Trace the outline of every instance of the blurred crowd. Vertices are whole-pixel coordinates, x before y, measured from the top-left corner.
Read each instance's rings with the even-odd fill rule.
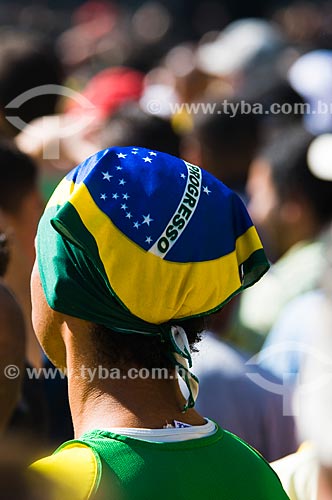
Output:
[[[287,469],[289,485],[296,478],[307,490],[306,479],[311,478],[310,486],[325,499],[332,482],[332,442],[324,440],[332,405],[331,391],[312,389],[316,399],[304,398],[303,410],[294,407],[296,397],[310,380],[332,373],[332,346],[329,340],[332,252],[332,3],[301,1],[281,6],[274,2],[246,4],[226,2],[122,2],[118,4],[104,0],[93,0],[67,7],[59,3],[52,8],[43,4],[24,6],[11,2],[0,4],[0,319],[0,432],[10,435],[19,432],[37,438],[40,445],[46,448],[73,437],[64,377],[28,377],[25,367],[38,369],[53,367],[42,352],[32,330],[29,280],[34,258],[34,239],[39,218],[50,194],[64,174],[96,151],[110,146],[141,146],[173,154],[209,171],[243,198],[261,237],[272,267],[263,280],[215,315],[213,325],[194,360],[201,387],[197,406],[199,411],[246,440],[272,462],[296,451],[303,441],[309,441],[299,467],[294,457],[291,466],[278,465],[281,477]],[[8,365],[19,367],[20,376],[5,375]],[[5,484],[5,474],[0,471],[0,485]],[[304,417],[311,407],[311,419]],[[316,473],[301,471],[304,466]]]

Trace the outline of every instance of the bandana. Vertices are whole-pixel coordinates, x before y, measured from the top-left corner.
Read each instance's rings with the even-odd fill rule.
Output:
[[[113,147],[95,154],[69,173],[60,183],[50,200],[40,221],[37,236],[37,260],[43,288],[48,305],[54,310],[101,325],[118,332],[159,335],[188,387],[190,393],[186,408],[193,406],[198,392],[198,380],[190,373],[191,359],[187,337],[181,325],[182,320],[209,314],[218,310],[236,294],[257,281],[267,270],[269,266],[255,228],[242,202],[237,195],[203,169],[175,157],[156,151],[133,147],[121,148]]]

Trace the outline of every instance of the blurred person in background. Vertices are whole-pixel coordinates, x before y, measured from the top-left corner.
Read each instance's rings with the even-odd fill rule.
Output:
[[[325,299],[326,291],[328,285],[327,281],[330,275],[326,271],[332,263],[331,252],[331,227],[322,235],[322,254],[323,262],[322,271],[315,289],[300,295],[288,303],[283,309],[268,336],[259,357],[262,363],[269,367],[274,373],[285,381],[295,383],[301,370],[302,365],[308,353],[309,348],[315,337],[317,325],[320,321],[321,309]],[[324,134],[314,138],[309,147],[307,157],[307,162],[312,174],[322,181],[327,183],[332,181],[330,158],[332,154],[332,134]]]
[[[25,328],[23,315],[19,306],[13,295],[3,282],[3,277],[6,271],[10,257],[9,252],[8,243],[5,235],[0,229],[0,338],[0,435],[6,430],[9,422],[21,396],[24,363],[25,357]],[[9,367],[12,367],[13,372]]]
[[[35,163],[28,156],[16,149],[12,143],[5,141],[0,141],[0,166],[1,172],[0,195],[0,208],[1,224],[8,241],[10,257],[3,279],[5,284],[13,294],[23,312],[24,322],[19,315],[15,325],[22,327],[21,336],[26,333],[25,342],[25,367],[40,369],[49,365],[35,337],[31,321],[30,276],[35,256],[34,241],[36,234],[38,221],[42,212],[43,206],[38,184],[38,172]],[[20,429],[28,433],[38,434],[41,440],[49,438],[53,439],[71,436],[71,430],[65,381],[55,377],[45,381],[43,376],[30,378],[25,370],[22,378],[23,382],[22,394],[10,424],[12,431]],[[19,354],[19,344],[17,348]]]
[[[271,106],[276,105],[281,109],[283,105],[292,106],[298,103],[304,103],[303,99],[291,86],[284,77],[275,75],[270,79],[271,69],[258,64],[255,72],[245,79],[242,86],[243,94],[239,95],[212,93],[205,92],[201,97],[202,105],[197,112],[192,112],[193,129],[183,136],[182,146],[183,154],[190,162],[207,165],[211,172],[227,185],[238,192],[244,197],[249,167],[262,144],[270,141],[285,127],[302,123],[303,115],[293,113],[271,113]]]
[[[197,46],[196,44],[187,42],[178,45],[169,50],[163,59],[161,68],[165,71],[169,73],[170,83],[173,82],[175,92],[179,97],[179,101],[185,103],[198,102],[201,98],[208,90],[210,85],[215,81],[214,77],[203,72],[197,67],[196,58]],[[151,73],[153,74],[153,69]]]
[[[288,76],[289,81],[293,88],[302,96],[308,107],[309,112],[304,115],[304,125],[309,132],[315,135],[332,132],[332,116],[331,112],[332,108],[332,50],[314,50],[303,55],[296,60],[289,69]]]
[[[323,294],[317,313],[315,326],[308,344],[308,348],[305,359],[301,367],[299,381],[295,390],[294,407],[299,437],[303,443],[298,452],[274,463],[273,467],[278,473],[291,500],[329,500],[332,496],[332,446],[331,431],[332,409],[331,389],[332,373],[332,338],[331,333],[332,325],[331,264],[330,260],[329,267],[325,269],[325,285],[322,290]]]
[[[244,18],[230,23],[222,30],[214,40],[205,42],[204,37],[198,47],[197,52],[197,67],[206,74],[211,75],[228,84],[234,94],[240,94],[247,80],[252,72],[256,72],[258,68],[271,67],[271,60],[274,61],[279,53],[284,49],[285,41],[283,36],[277,25],[264,19],[254,18]]]
[[[251,352],[257,352],[261,347],[266,337],[287,303],[304,292],[312,290],[318,287],[324,263],[322,236],[332,217],[332,182],[318,178],[312,171],[308,164],[307,153],[313,137],[300,126],[287,128],[260,152],[250,169],[247,187],[250,201],[249,209],[266,244],[268,256],[275,262],[270,271],[253,292],[245,293],[240,302],[237,321],[233,326],[232,333],[240,344]]]
[[[13,137],[23,128],[34,119],[48,115],[52,115],[55,111],[59,95],[53,92],[45,93],[38,91],[38,87],[46,85],[60,85],[63,77],[60,61],[56,55],[52,46],[40,37],[15,30],[3,29],[0,33],[0,131],[4,136]],[[19,127],[11,122],[14,116],[17,124],[19,118]],[[25,98],[24,92],[28,93]]]
[[[7,238],[10,251],[10,260],[3,279],[17,299],[24,313],[27,335],[27,360],[33,366],[42,366],[40,346],[36,343],[31,322],[31,303],[29,287],[29,281],[35,255],[34,242],[38,222],[43,208],[43,204],[38,186],[38,173],[36,165],[28,156],[18,150],[10,142],[0,141],[0,166],[1,172],[0,195],[0,208],[2,228]]]
[[[282,71],[278,72],[274,71],[271,77],[272,68],[260,68],[258,64],[255,72],[245,81],[245,85],[243,99],[254,106],[258,104],[261,108],[259,114],[255,115],[259,124],[259,149],[263,148],[264,144],[271,143],[282,132],[284,128],[288,129],[293,126],[295,128],[303,123],[304,116],[301,112],[297,112],[305,102],[301,95],[294,89],[287,80],[285,73],[286,68]],[[278,60],[274,60],[272,65],[278,66]]]
[[[9,27],[0,29],[0,136],[8,138],[18,138],[25,133],[29,146],[26,152],[30,155],[38,131],[33,125],[38,119],[42,122],[46,130],[48,121],[52,119],[61,99],[62,89],[61,85],[64,77],[64,71],[60,60],[51,41],[46,38],[45,34],[37,33],[22,29]],[[42,178],[44,174],[51,167],[46,163],[40,163]],[[40,140],[43,144],[45,132],[42,132]],[[18,147],[24,152],[25,148],[18,143]],[[28,340],[28,350],[32,341]]]
[[[31,321],[31,301],[29,287],[30,276],[35,255],[34,244],[38,221],[42,211],[43,205],[38,187],[38,174],[36,165],[28,156],[17,150],[13,144],[3,140],[0,144],[0,164],[1,172],[0,195],[0,205],[1,221],[4,232],[8,240],[10,259],[4,275],[4,282],[17,301],[23,313],[20,325],[22,330],[21,335],[25,338],[24,371],[22,375],[22,393],[10,423],[12,429],[23,429],[27,432],[39,432],[42,438],[46,435],[46,419],[45,400],[42,389],[43,380],[29,380],[25,371],[25,366],[41,368],[43,364],[43,357],[41,349],[36,341]]]
[[[238,109],[242,100],[227,100],[227,108],[223,109],[222,99],[212,95],[210,100],[218,105],[213,112],[207,113],[202,109],[193,117],[194,123],[193,131],[184,137],[182,143],[182,155],[191,163],[204,165],[210,172],[232,189],[244,196],[245,188],[249,166],[253,159],[259,144],[259,122],[257,117],[252,113],[245,114],[240,112],[233,114],[232,109]],[[236,108],[230,108],[230,104]]]

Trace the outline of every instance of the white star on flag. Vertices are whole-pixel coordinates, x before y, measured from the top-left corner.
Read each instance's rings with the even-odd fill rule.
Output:
[[[122,204],[121,207],[121,209],[125,210],[129,207],[125,204]]]
[[[113,193],[112,196],[113,199],[118,199],[119,197],[120,196],[116,193]]]
[[[186,177],[187,176],[183,173],[179,174],[181,175],[181,178],[185,179]]]
[[[146,162],[147,162],[151,163],[152,161],[152,159],[148,157],[146,157],[142,159]]]
[[[138,154],[138,151],[133,151],[135,150],[131,151],[132,154]]]
[[[110,180],[113,176],[109,174],[108,170],[107,172],[102,172],[103,177],[103,181],[104,180],[110,181]]]
[[[117,155],[118,158],[126,158],[127,154],[119,153]]]
[[[152,242],[152,238],[149,236],[147,236],[145,242],[149,244]]]
[[[149,155],[153,156],[157,156],[157,153],[156,153],[152,151],[148,153],[150,154]]]
[[[122,167],[120,166],[116,166],[117,171],[118,170],[122,170]]]
[[[106,200],[107,196],[106,193],[102,193],[104,194],[100,194],[100,199]]]
[[[134,147],[132,149],[136,151],[138,151],[138,148]]]
[[[120,179],[119,181],[119,185],[123,185],[127,182],[123,179]]]
[[[203,187],[204,194],[205,192],[208,196],[211,192],[211,190],[209,190],[209,189],[206,185],[205,187]]]
[[[122,194],[123,199],[128,200],[130,196],[126,193],[124,194]]]
[[[132,219],[130,218],[132,218],[132,214],[129,212],[127,213],[126,214],[126,218]]]
[[[148,216],[144,216],[144,215],[142,216],[143,218],[144,219],[142,224],[147,224],[149,227],[150,223],[151,222],[155,220],[151,218],[150,219],[150,214],[146,215]]]
[[[134,228],[138,229],[141,224],[137,223],[139,222],[137,220],[133,225]]]

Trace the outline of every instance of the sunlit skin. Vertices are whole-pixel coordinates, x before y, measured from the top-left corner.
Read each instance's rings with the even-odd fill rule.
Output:
[[[192,425],[201,425],[206,422],[193,408],[184,413],[182,411],[185,401],[176,378],[166,380],[148,379],[128,379],[124,380],[102,379],[95,377],[90,381],[88,376],[82,376],[82,366],[85,374],[87,369],[93,370],[97,365],[94,346],[90,334],[91,325],[86,321],[53,311],[48,305],[41,284],[38,269],[35,263],[31,279],[32,313],[33,324],[38,340],[49,357],[56,366],[67,369],[68,379],[69,400],[76,438],[86,431],[98,428],[130,427],[151,428],[162,428],[166,423],[175,420],[180,420]]]
[[[66,367],[66,350],[62,335],[62,331],[64,327],[64,319],[63,315],[52,310],[48,305],[41,284],[37,264],[35,263],[32,271],[31,280],[32,321],[33,327],[39,342],[46,354],[55,365],[61,369]]]

